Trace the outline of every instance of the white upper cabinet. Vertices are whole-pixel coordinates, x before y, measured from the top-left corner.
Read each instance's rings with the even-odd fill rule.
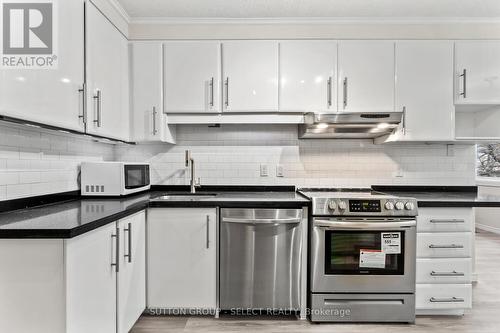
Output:
[[[338,108],[339,112],[361,112],[394,111],[394,86],[395,82],[394,63],[394,42],[390,41],[340,41],[338,48],[338,65],[339,73],[337,82],[338,88]]]
[[[278,112],[278,41],[229,41],[222,44],[223,90],[223,110],[229,112]]]
[[[88,133],[129,141],[129,116],[128,45],[128,41],[121,33],[92,3],[88,1],[86,15],[87,61],[87,129]]]
[[[396,43],[396,110],[405,110],[400,130],[392,137],[399,141],[450,141],[454,139],[454,130],[453,79],[453,41],[401,41]]]
[[[280,111],[291,112],[297,111],[302,112],[337,112],[337,43],[332,41],[281,41],[280,46]]]
[[[83,113],[83,93],[79,91],[83,86],[84,80],[84,0],[66,0],[58,2],[57,11],[53,14],[58,17],[59,27],[54,37],[58,36],[56,53],[58,60],[57,69],[0,69],[0,115],[3,115],[84,132]]]
[[[160,42],[139,42],[130,43],[131,111],[131,141],[162,141],[171,143],[175,143],[175,127],[167,125],[167,117],[163,106],[163,44]]]
[[[164,57],[165,109],[167,113],[201,113],[220,112],[220,66],[221,62],[220,55],[220,43],[211,41],[180,41],[178,42],[168,42],[164,43]]]
[[[455,73],[456,77],[455,84],[455,104],[500,104],[500,41],[461,41],[455,43]]]

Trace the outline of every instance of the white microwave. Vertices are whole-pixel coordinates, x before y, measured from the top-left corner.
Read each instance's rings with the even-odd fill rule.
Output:
[[[150,189],[150,168],[149,164],[141,163],[117,162],[83,162],[81,165],[81,196],[122,196],[143,191]]]

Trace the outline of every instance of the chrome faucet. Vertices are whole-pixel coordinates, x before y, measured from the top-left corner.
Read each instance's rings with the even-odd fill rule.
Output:
[[[186,167],[190,166],[191,175],[190,184],[190,193],[195,193],[196,191],[196,187],[200,187],[200,177],[196,182],[195,177],[195,162],[191,155],[191,151],[187,150],[185,152],[185,165]]]

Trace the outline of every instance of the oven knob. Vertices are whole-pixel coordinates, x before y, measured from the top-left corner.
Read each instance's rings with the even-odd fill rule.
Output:
[[[334,200],[330,200],[328,203],[328,208],[333,211],[335,211],[337,207],[336,202]]]
[[[394,208],[394,204],[393,202],[389,202],[389,201],[385,203],[385,209],[388,210],[393,210]]]
[[[339,210],[346,210],[347,206],[346,202],[344,201],[339,201],[338,206]]]
[[[407,202],[405,205],[405,209],[408,210],[413,210],[414,208],[414,204],[411,202]]]
[[[396,210],[402,210],[404,209],[404,205],[403,202],[396,202],[395,206]]]

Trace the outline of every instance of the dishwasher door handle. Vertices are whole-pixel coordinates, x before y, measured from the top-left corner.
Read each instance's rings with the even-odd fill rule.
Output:
[[[302,218],[275,219],[246,219],[234,218],[223,217],[222,222],[230,223],[251,224],[293,224],[300,223]]]

